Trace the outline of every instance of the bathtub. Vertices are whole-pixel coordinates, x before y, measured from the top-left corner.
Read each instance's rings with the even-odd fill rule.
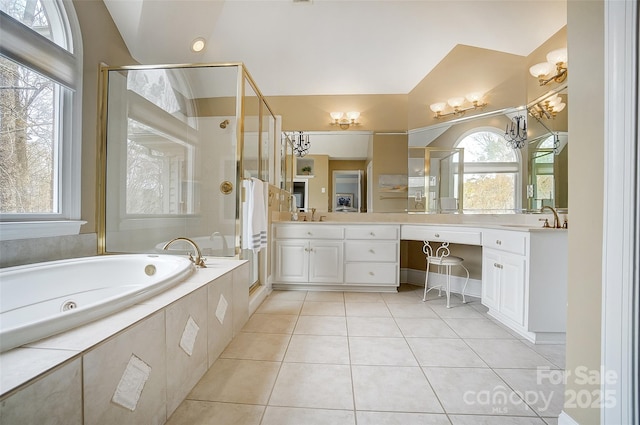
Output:
[[[194,271],[194,266],[187,258],[171,255],[130,254],[89,257],[41,263],[0,269],[0,352],[8,350],[75,327],[121,310],[157,294],[182,281]]]

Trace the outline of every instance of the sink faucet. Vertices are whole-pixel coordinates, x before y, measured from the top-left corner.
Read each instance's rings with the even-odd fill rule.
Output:
[[[311,220],[312,222],[315,221],[315,217],[313,216],[315,216],[316,208],[311,208],[312,213]]]
[[[196,256],[195,260],[191,253],[189,253],[189,260],[194,263],[197,267],[206,268],[205,259],[202,257],[200,249],[196,243],[190,239],[185,237],[178,237],[171,240],[164,245],[162,249],[167,250],[170,245],[174,242],[179,241],[184,241],[192,245],[195,251]]]
[[[542,212],[546,209],[550,209],[554,216],[554,221],[553,228],[561,228],[560,221],[557,212],[553,207],[546,205],[547,206],[543,206],[540,210],[540,212]]]

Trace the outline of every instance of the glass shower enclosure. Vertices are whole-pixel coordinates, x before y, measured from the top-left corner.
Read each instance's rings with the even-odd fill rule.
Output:
[[[268,159],[275,156],[276,119],[245,67],[241,63],[229,64],[105,67],[101,68],[102,90],[101,115],[102,136],[99,154],[99,252],[104,253],[163,252],[162,247],[176,236],[188,237],[197,243],[205,256],[242,258],[252,260],[255,281],[257,276],[258,255],[241,249],[242,204],[243,200],[242,179],[256,178],[269,183],[275,169]],[[189,246],[176,243],[170,246],[169,253],[183,253],[189,251]]]

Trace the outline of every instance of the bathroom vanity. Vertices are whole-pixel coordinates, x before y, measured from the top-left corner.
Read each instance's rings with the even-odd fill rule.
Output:
[[[533,343],[559,343],[564,341],[566,326],[567,278],[567,231],[563,229],[540,228],[526,225],[468,224],[455,224],[355,223],[282,222],[273,224],[274,246],[274,289],[340,290],[345,291],[395,291],[400,282],[400,240],[413,240],[482,246],[482,277],[481,302],[489,309],[488,314]]]

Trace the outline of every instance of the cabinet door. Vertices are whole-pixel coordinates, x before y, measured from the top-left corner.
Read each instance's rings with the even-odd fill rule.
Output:
[[[501,270],[500,269],[500,255],[493,250],[486,248],[483,249],[482,272],[482,288],[481,303],[490,309],[499,310],[499,302]]]
[[[524,315],[525,271],[525,262],[524,257],[515,255],[503,254],[501,257],[501,263],[500,299],[500,312],[520,325],[524,325]]]
[[[330,283],[339,284],[343,283],[343,241],[310,241],[309,264],[309,282],[320,283]]]
[[[308,242],[301,240],[284,240],[275,242],[276,250],[276,274],[275,281],[280,282],[290,282],[305,283],[308,281],[309,269],[309,261]]]

